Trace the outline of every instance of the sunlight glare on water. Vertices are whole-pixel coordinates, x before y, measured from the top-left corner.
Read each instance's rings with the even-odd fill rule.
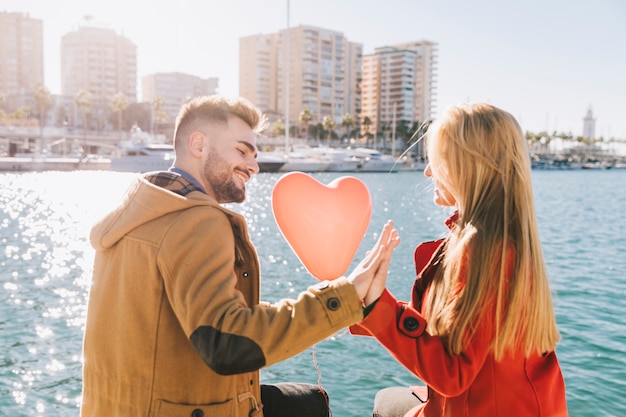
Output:
[[[117,206],[136,173],[84,172],[0,173],[0,352],[0,415],[76,417],[81,397],[82,341],[93,257],[88,235],[91,227],[102,215]],[[625,170],[532,172],[540,233],[552,285],[557,321],[563,337],[557,351],[566,382],[570,417],[626,416],[622,395],[626,388],[626,326],[623,299],[626,294],[626,220],[620,213],[626,205]],[[344,331],[320,342],[313,348],[261,371],[263,383],[290,381],[321,383],[329,393],[333,415],[340,417],[371,415],[373,400],[378,388],[420,383],[373,339],[351,336]],[[353,263],[353,267],[376,240],[383,223],[393,218],[402,242],[395,251],[387,284],[397,299],[408,300],[414,276],[413,253],[416,243],[441,237],[447,232],[443,222],[450,211],[433,205],[431,182],[420,173],[358,174],[371,192],[373,209],[371,223]],[[251,237],[258,251],[262,272],[262,300],[271,302],[296,295],[316,282],[296,257],[276,226],[271,207],[271,190],[281,174],[256,175],[248,185],[248,198],[243,204],[228,206],[246,217]],[[314,174],[319,181],[327,184],[341,174]]]
[[[0,265],[3,274],[0,310],[2,334],[0,348],[4,353],[4,363],[0,370],[2,378],[0,384],[1,394],[9,394],[18,405],[32,405],[24,408],[31,415],[59,415],[58,409],[66,409],[70,403],[77,407],[80,400],[81,337],[74,337],[82,333],[86,307],[86,294],[92,262],[92,252],[87,250],[89,229],[97,218],[116,204],[132,177],[127,174],[107,175],[105,182],[102,173],[86,171],[70,175],[61,172],[16,174],[3,174],[0,195],[2,218],[0,222],[0,241],[4,250]],[[79,328],[68,334],[68,328]]]

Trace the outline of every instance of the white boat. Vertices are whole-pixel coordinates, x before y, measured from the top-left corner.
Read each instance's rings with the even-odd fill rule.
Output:
[[[593,160],[588,160],[582,164],[581,168],[584,169],[608,169],[612,168],[612,164],[611,163],[607,161]]]
[[[281,172],[290,172],[294,171],[307,172],[322,172],[327,170],[330,164],[329,161],[308,155],[302,152],[293,151],[285,154],[286,162],[279,170]]]
[[[152,136],[144,132],[138,126],[132,126],[130,138],[131,139],[119,142],[115,153],[111,158],[111,163],[110,168],[112,171],[135,172],[141,173],[155,171],[161,171],[168,170],[173,164],[175,157],[175,153],[173,145],[168,143],[158,143],[153,140]]]
[[[286,164],[287,160],[284,155],[273,152],[268,152],[258,151],[256,160],[259,166],[260,172],[277,172]]]
[[[328,162],[327,172],[354,172],[358,171],[362,164],[362,160],[355,156],[351,155],[345,150],[333,148],[322,147],[318,148],[309,148],[307,152],[309,155]]]
[[[379,151],[368,148],[357,148],[348,150],[349,154],[358,158],[361,160],[361,165],[358,171],[361,172],[397,172],[402,168],[403,164],[401,161],[397,161],[393,156],[383,154]]]
[[[142,143],[135,143],[121,142],[118,147],[118,154],[111,158],[110,168],[112,171],[139,172],[161,171],[169,169],[173,164],[175,157],[174,147],[170,144]]]

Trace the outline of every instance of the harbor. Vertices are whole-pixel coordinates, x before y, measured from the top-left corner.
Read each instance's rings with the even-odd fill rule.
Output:
[[[164,135],[152,135],[134,126],[130,132],[96,132],[68,134],[58,129],[46,128],[45,135],[37,135],[34,129],[8,129],[0,124],[0,172],[61,171],[88,170],[130,172],[145,172],[169,169],[174,160],[174,148]],[[291,138],[289,144],[282,137],[264,137],[259,140],[259,150],[257,160],[261,173],[278,172],[381,172],[421,171],[426,165],[422,150],[416,153],[408,144],[399,141],[397,148],[378,144],[383,149],[378,149],[366,142],[353,140],[348,144],[338,141],[330,146],[302,138]],[[554,140],[550,147],[538,146],[529,140],[529,149],[533,169],[544,170],[603,169],[626,168],[626,149],[623,142],[586,144]]]
[[[174,147],[163,135],[153,135],[143,131],[135,126],[128,132],[99,134],[93,131],[88,134],[69,136],[58,136],[58,132],[49,128],[46,136],[35,136],[27,129],[19,130],[13,129],[10,135],[2,136],[2,129],[0,125],[0,172],[33,171],[109,170],[123,172],[144,172],[166,170],[172,165],[175,156]],[[302,138],[293,138],[287,145],[284,138],[269,138],[265,137],[260,139],[257,160],[261,172],[394,172],[410,170],[422,170],[426,167],[423,159],[417,159],[409,155],[403,155],[399,152],[388,154],[356,142],[351,146],[333,147],[310,144]]]

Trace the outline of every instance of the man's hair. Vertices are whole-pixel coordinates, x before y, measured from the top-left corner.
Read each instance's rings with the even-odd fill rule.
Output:
[[[227,124],[229,117],[237,117],[244,121],[251,129],[257,133],[261,133],[267,126],[267,118],[261,111],[248,100],[241,97],[230,99],[220,95],[210,95],[197,97],[184,104],[177,117],[174,134],[174,145],[181,141],[181,137],[191,133],[190,129],[195,129],[196,122],[200,121],[204,123]]]

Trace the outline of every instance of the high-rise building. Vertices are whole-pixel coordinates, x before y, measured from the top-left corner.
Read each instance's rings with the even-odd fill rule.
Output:
[[[265,112],[276,111],[277,105],[277,87],[278,83],[277,78],[278,74],[277,72],[278,34],[270,34],[266,35],[257,35],[240,38],[239,43],[240,47],[239,70],[239,86],[240,94],[248,99]]]
[[[62,94],[68,96],[75,96],[80,91],[86,91],[91,94],[92,106],[92,112],[106,114],[110,111],[110,104],[113,97],[118,93],[123,93],[131,104],[137,101],[137,56],[136,45],[125,37],[110,29],[92,26],[82,26],[77,30],[62,36],[61,47],[61,84]]]
[[[297,126],[300,112],[305,108],[309,110],[313,118],[312,123],[320,123],[325,116],[330,116],[339,124],[343,115],[349,112],[355,119],[361,111],[361,96],[360,92],[362,44],[351,42],[340,32],[309,26],[300,26],[282,30],[276,34],[251,36],[240,39],[240,95],[249,99],[265,111],[278,113],[285,117],[289,116],[289,124]]]
[[[11,107],[18,107],[24,104],[25,97],[32,97],[37,87],[44,84],[43,51],[43,43],[42,20],[30,18],[28,14],[7,12],[0,12],[0,93]]]
[[[192,75],[176,72],[170,73],[158,73],[147,75],[142,78],[142,101],[152,103],[157,98],[163,99],[163,110],[168,118],[168,123],[174,123],[182,105],[191,98],[199,96],[215,94],[218,86],[218,78],[202,78]]]
[[[361,121],[366,117],[372,122],[368,129],[370,133],[378,132],[382,129],[389,130],[392,124],[405,123],[410,127],[416,122],[422,123],[433,119],[436,108],[436,80],[437,58],[437,44],[429,41],[420,41],[391,46],[376,48],[374,53],[363,56],[362,106]]]

